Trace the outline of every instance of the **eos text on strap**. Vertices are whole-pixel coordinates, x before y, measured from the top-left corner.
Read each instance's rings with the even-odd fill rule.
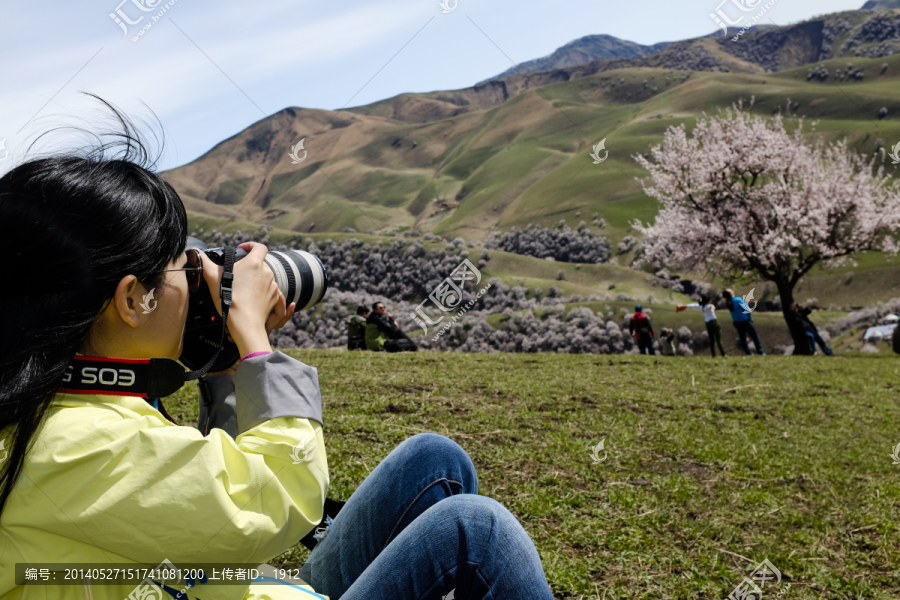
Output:
[[[75,356],[68,367],[59,392],[65,393],[111,395],[147,398],[164,397],[172,394],[184,385],[186,372],[178,362],[168,358],[154,358],[132,359],[105,357]]]

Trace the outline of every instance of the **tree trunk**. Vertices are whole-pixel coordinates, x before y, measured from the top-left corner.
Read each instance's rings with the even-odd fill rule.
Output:
[[[793,355],[812,355],[808,340],[803,327],[796,320],[789,317],[790,307],[794,301],[793,292],[793,287],[786,283],[776,282],[780,297],[783,315],[787,325],[794,344],[794,348]]]

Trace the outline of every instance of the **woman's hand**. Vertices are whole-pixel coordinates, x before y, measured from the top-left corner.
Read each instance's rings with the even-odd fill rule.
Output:
[[[274,330],[283,327],[292,317],[295,311],[296,303],[292,303],[286,307],[283,293],[279,290],[281,301],[269,316],[266,323],[267,336]],[[233,377],[238,367],[242,363],[240,358],[234,364],[227,369],[222,371],[207,374],[207,377],[227,376]],[[236,343],[231,335],[227,330],[227,340],[232,343]],[[278,309],[283,306],[282,310]]]
[[[236,262],[233,269],[234,277],[232,288],[232,305],[229,311],[228,330],[231,337],[237,345],[241,356],[258,351],[273,351],[267,339],[269,332],[273,329],[284,325],[293,313],[293,308],[284,307],[285,300],[274,280],[273,271],[263,262],[269,250],[264,245],[254,242],[247,242],[238,246],[248,252],[247,256]],[[218,293],[224,268],[212,262],[205,254],[201,253],[204,269],[203,274],[209,288],[217,311],[222,314],[221,300]]]

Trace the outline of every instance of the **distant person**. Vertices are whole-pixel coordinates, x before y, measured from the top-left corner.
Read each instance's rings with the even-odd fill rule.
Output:
[[[809,342],[810,353],[814,355],[818,353],[816,347],[816,343],[821,347],[823,352],[828,356],[834,356],[833,351],[830,349],[822,338],[816,327],[809,318],[812,309],[804,306],[795,302],[791,306],[791,310],[795,313],[798,324],[801,326]]]
[[[386,310],[385,305],[377,301],[373,306],[373,312],[366,318],[366,325],[365,342],[368,349],[374,351],[401,352],[406,351],[417,351],[418,347],[399,327],[397,323]]]
[[[701,294],[700,303],[692,303],[685,305],[678,305],[675,312],[679,312],[688,308],[700,308],[703,312],[706,328],[709,338],[712,357],[716,356],[715,348],[718,347],[722,357],[727,357],[722,343],[721,334],[721,328],[717,320],[715,307],[710,300],[709,296],[705,294]]]
[[[365,307],[361,306],[357,308],[356,314],[351,316],[347,321],[348,327],[348,350],[367,350],[365,337],[367,324],[366,319],[371,312]]]
[[[642,306],[638,304],[635,308],[635,313],[631,318],[629,324],[629,328],[632,335],[637,339],[640,352],[642,355],[648,353],[652,355],[656,354],[653,344],[653,332],[649,317],[642,312]]]
[[[744,352],[748,355],[754,355],[755,353],[749,349],[748,336],[752,338],[757,351],[762,356],[766,356],[765,352],[763,351],[761,341],[752,320],[752,315],[751,311],[744,300],[740,296],[736,296],[733,289],[726,289],[723,293],[727,307],[730,311],[734,326],[738,332],[739,340],[739,345]]]
[[[660,348],[662,356],[675,356],[676,352],[676,343],[674,331],[670,328],[662,328],[659,341],[660,341]]]

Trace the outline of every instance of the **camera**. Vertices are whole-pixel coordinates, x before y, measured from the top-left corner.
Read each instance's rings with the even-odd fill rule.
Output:
[[[216,309],[211,293],[205,281],[202,277],[199,289],[190,296],[182,352],[180,361],[192,371],[203,367],[218,350],[218,357],[209,372],[225,370],[240,359],[237,345],[226,340],[220,345],[222,318]],[[273,272],[275,282],[283,294],[288,305],[295,301],[297,312],[313,307],[321,301],[327,291],[328,279],[327,271],[319,258],[307,252],[298,250],[276,251],[269,250],[264,262]],[[224,265],[224,248],[210,248],[198,238],[188,237],[187,248],[196,248],[202,251],[216,264]],[[236,263],[248,254],[242,249],[236,248]],[[241,282],[235,281],[234,285],[239,286]]]

